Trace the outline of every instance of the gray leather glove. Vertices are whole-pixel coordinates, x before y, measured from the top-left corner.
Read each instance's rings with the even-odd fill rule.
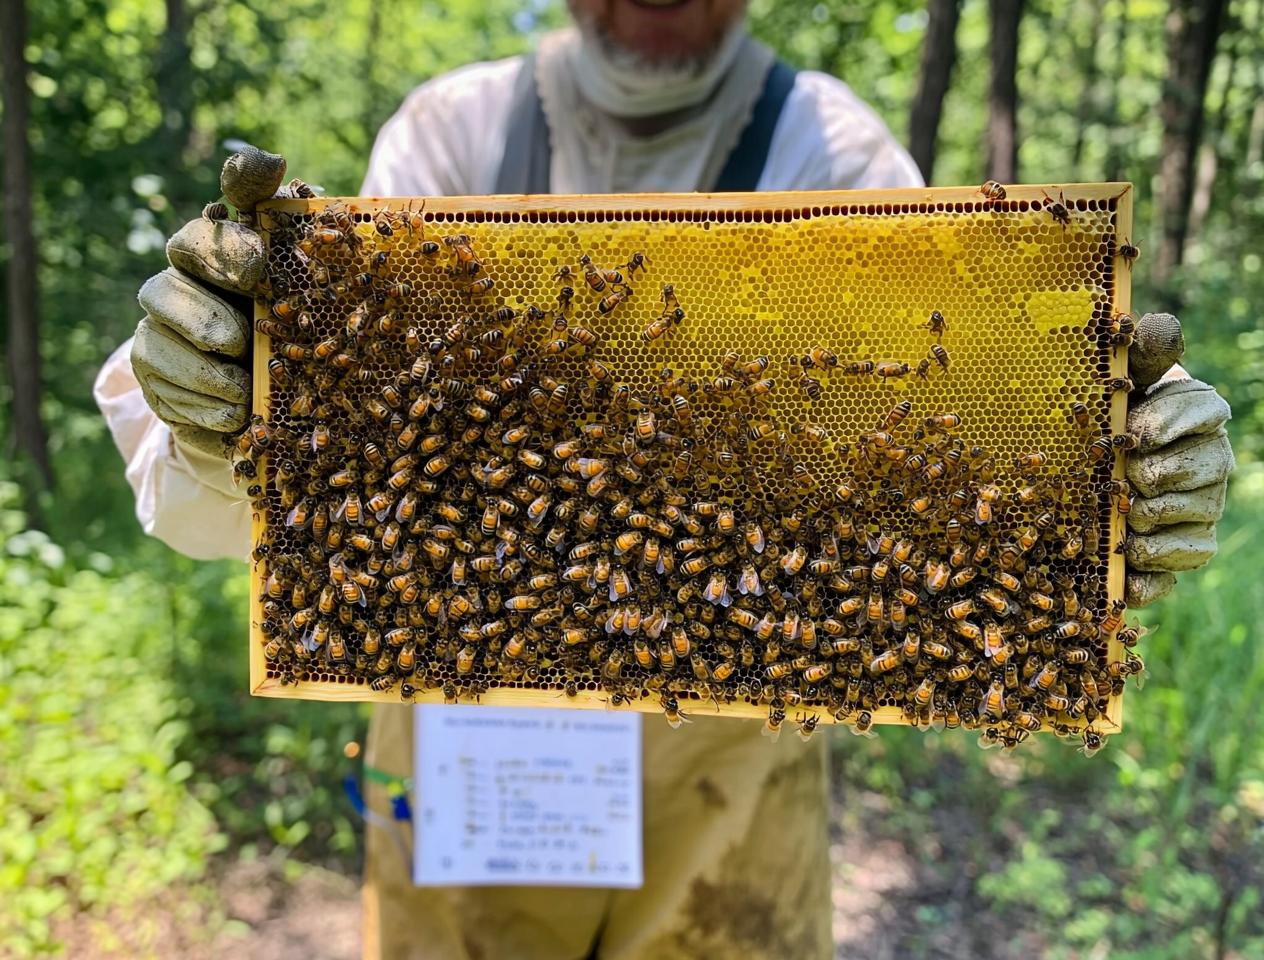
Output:
[[[1228,476],[1236,465],[1224,425],[1231,416],[1229,405],[1210,385],[1190,378],[1180,366],[1173,366],[1185,350],[1178,320],[1168,314],[1151,314],[1140,319],[1129,357],[1129,371],[1134,383],[1127,423],[1128,432],[1139,438],[1138,448],[1127,457],[1126,474],[1136,496],[1128,520],[1126,598],[1129,607],[1140,607],[1166,596],[1176,583],[1175,572],[1204,566],[1217,550],[1215,524],[1223,514]]]
[[[146,281],[137,298],[147,313],[138,325],[131,355],[133,369],[148,405],[180,441],[214,455],[226,455],[224,435],[244,428],[250,416],[252,384],[250,361],[252,320],[240,307],[240,294],[252,298],[265,273],[264,241],[249,226],[226,219],[213,220],[206,215],[183,226],[166,244],[170,268]],[[222,193],[243,215],[251,213],[257,203],[275,195],[287,168],[281,157],[251,148],[234,155],[225,164],[221,178]]]

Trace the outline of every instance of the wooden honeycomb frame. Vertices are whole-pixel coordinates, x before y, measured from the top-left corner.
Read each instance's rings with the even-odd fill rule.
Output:
[[[903,344],[934,342],[918,325],[932,309],[943,309],[952,326],[945,338],[957,374],[992,352],[998,364],[1044,363],[1031,349],[1041,331],[1032,326],[1026,343],[1009,350],[976,315],[1014,321],[1024,310],[1011,303],[994,306],[995,278],[1016,277],[1011,292],[1042,293],[1043,305],[1027,300],[1027,320],[1038,307],[1047,337],[1068,339],[1094,312],[1105,317],[1130,311],[1130,267],[1113,252],[1132,232],[1132,188],[1126,183],[1010,187],[1006,201],[986,203],[974,187],[816,193],[546,197],[425,198],[426,236],[469,232],[492,277],[503,273],[511,254],[489,238],[514,235],[520,256],[536,261],[534,285],[498,289],[482,301],[489,307],[549,301],[558,286],[549,279],[555,264],[574,263],[585,249],[601,264],[621,262],[637,249],[652,257],[649,278],[635,283],[646,292],[603,318],[577,281],[575,319],[596,331],[604,342],[599,357],[621,382],[648,385],[664,362],[678,366],[685,350],[690,374],[712,374],[723,348],[740,341],[746,357],[757,351],[777,355],[823,342],[846,360],[853,354],[901,356]],[[851,390],[856,396],[854,426],[877,418],[904,395],[915,399],[915,413],[960,408],[968,423],[980,410],[997,407],[982,388],[1002,383],[980,366],[970,386],[949,377],[918,385],[911,376],[891,384],[849,384],[841,378],[826,379],[826,393]],[[299,699],[399,702],[399,688],[374,693],[365,682],[282,682],[265,660],[261,633],[264,564],[253,565],[249,688],[257,696]],[[1036,291],[1028,276],[1058,244],[1094,276],[1096,289]],[[607,694],[598,688],[564,698],[554,689],[491,688],[480,699],[489,705],[607,707]],[[635,339],[655,310],[654,294],[662,282],[673,282],[690,318],[668,336],[645,346]],[[997,459],[1004,463],[1024,438],[1053,437],[1056,416],[1047,401],[1043,412],[1017,404],[1009,440],[998,436]],[[840,266],[818,256],[793,282],[778,280],[788,303],[757,295],[767,291],[767,275],[792,260],[806,230],[815,233],[812,250],[846,253]],[[853,270],[856,251],[873,242],[910,259],[913,269],[875,278],[871,263]],[[273,342],[260,332],[255,339],[255,412],[272,415],[273,387],[267,367]],[[354,215],[421,207],[421,199],[348,198],[340,201]],[[1064,396],[1102,397],[1091,378],[1046,367]],[[1123,597],[1124,557],[1111,552],[1105,563],[1105,602]],[[1115,392],[1098,421],[1103,431],[1124,431],[1127,396]],[[1053,225],[1041,202],[1062,192],[1073,215],[1071,227]],[[767,716],[767,705],[740,701],[704,706],[730,716]],[[294,214],[319,211],[335,200],[274,201],[263,208]],[[1111,377],[1127,376],[1127,350],[1096,352]],[[1124,520],[1113,507],[1103,522],[1103,542],[1116,543],[1124,536]],[[823,324],[824,294],[837,281],[844,290],[832,301],[847,318]],[[1102,732],[1114,732],[1122,722],[1122,697],[1111,697],[1104,714]],[[973,262],[961,257],[960,229],[981,233]],[[884,707],[874,714],[875,723],[903,722],[898,707]],[[1120,659],[1124,650],[1112,634],[1102,651],[1108,662]],[[418,686],[415,702],[443,702],[442,692]],[[915,291],[938,283],[953,293],[935,300]],[[653,695],[626,708],[661,712]],[[267,511],[254,512],[256,540],[267,526]],[[834,433],[843,426],[826,414],[812,415]],[[831,719],[824,705],[791,710]],[[806,317],[797,330],[784,330],[795,312]],[[533,238],[541,250],[523,250],[520,235]],[[1072,443],[1063,436],[1057,445],[1065,462]],[[1117,457],[1112,476],[1123,477],[1123,457]],[[1066,314],[1078,296],[1081,316]],[[663,252],[674,244],[682,251],[676,259]],[[725,311],[737,324],[716,321]],[[1023,389],[1013,380],[1010,401]]]

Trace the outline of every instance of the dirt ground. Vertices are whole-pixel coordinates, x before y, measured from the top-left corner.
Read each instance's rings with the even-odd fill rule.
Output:
[[[978,855],[978,829],[964,829],[964,817],[923,820],[916,843],[892,840],[888,828],[893,812],[883,796],[841,778],[835,780],[835,810],[831,852],[834,873],[833,910],[836,960],[1015,960],[1041,953],[1040,939],[996,918],[975,896],[973,878]],[[194,890],[173,888],[167,899],[134,917],[80,918],[60,924],[56,931],[70,960],[241,960],[358,960],[361,947],[361,910],[357,880],[333,872],[265,857],[251,862],[223,862],[214,879]]]
[[[70,960],[271,960],[359,960],[361,945],[361,909],[357,882],[326,870],[309,868],[287,879],[283,865],[261,860],[227,867],[213,887],[173,890],[169,899],[145,909],[143,919],[116,914],[104,919],[82,916],[58,925],[54,935],[65,944],[64,956]]]
[[[329,871],[311,868],[287,880],[283,866],[260,860],[229,866],[214,886],[196,895],[172,893],[172,902],[146,912],[146,920],[114,916],[105,921],[83,917],[61,924],[57,932],[71,960],[120,960],[144,957],[156,960],[233,960],[264,957],[268,960],[359,960],[361,909],[357,882]],[[835,875],[833,898],[836,960],[891,960],[908,956],[908,939],[919,906],[949,904],[936,944],[923,942],[920,955],[977,960],[1001,956],[973,939],[979,932],[954,922],[952,902],[961,893],[944,885],[897,842],[872,838],[864,828],[840,829],[830,849]]]

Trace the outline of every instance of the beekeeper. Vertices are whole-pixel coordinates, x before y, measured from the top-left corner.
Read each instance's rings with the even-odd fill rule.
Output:
[[[577,27],[547,35],[534,55],[467,66],[418,87],[379,132],[361,193],[382,196],[890,188],[922,185],[916,166],[872,110],[838,80],[818,72],[794,72],[744,32],[745,0],[569,0]],[[579,958],[827,958],[832,956],[826,741],[784,738],[774,747],[758,735],[758,723],[700,717],[682,731],[648,723],[644,748],[644,888],[636,891],[517,888],[414,889],[405,864],[380,830],[369,829],[364,897],[366,957],[575,960]],[[126,462],[144,530],[193,558],[244,557],[250,549],[250,509],[231,481],[221,437],[244,426],[251,408],[249,296],[263,270],[259,238],[240,225],[199,220],[187,224],[168,243],[169,269],[146,282],[139,299],[147,314],[99,374],[95,394]],[[1130,518],[1128,600],[1138,607],[1170,592],[1175,572],[1199,567],[1212,557],[1232,459],[1224,428],[1230,409],[1212,388],[1172,366],[1184,348],[1177,322],[1162,317],[1143,325],[1129,361],[1136,388],[1128,425],[1142,437],[1127,472],[1139,494]],[[404,705],[376,708],[365,759],[379,779],[407,778],[412,767],[410,712]],[[224,195],[243,211],[277,192],[285,165],[257,154],[229,160]],[[371,805],[389,816],[386,793],[371,785]]]

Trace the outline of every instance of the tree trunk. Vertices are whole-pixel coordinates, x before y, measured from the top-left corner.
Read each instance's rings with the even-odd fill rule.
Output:
[[[165,193],[181,214],[190,212],[180,208],[195,201],[198,187],[187,180],[185,152],[189,144],[193,98],[190,54],[187,37],[188,30],[187,13],[183,0],[165,0],[166,22],[159,49],[155,73],[157,98],[163,119],[157,136],[166,165]]]
[[[362,125],[371,138],[384,120],[381,114],[382,90],[374,66],[378,58],[382,31],[382,19],[381,0],[369,0],[369,11],[364,59],[365,63],[361,78],[363,84],[365,110]]]
[[[1127,81],[1124,55],[1128,40],[1129,24],[1126,2],[1119,5],[1119,17],[1115,39],[1113,59],[1114,68],[1111,73],[1108,102],[1103,112],[1103,124],[1108,136],[1104,175],[1106,181],[1124,181],[1128,179],[1127,157],[1129,144],[1124,141],[1127,131],[1120,118],[1120,90]]]
[[[1185,239],[1186,246],[1197,241],[1209,212],[1219,171],[1219,159],[1228,119],[1228,106],[1233,87],[1239,53],[1237,47],[1231,42],[1225,79],[1217,108],[1202,139],[1195,164],[1189,218]]]
[[[919,168],[926,183],[931,183],[936,152],[938,132],[942,116],[944,100],[950,86],[951,74],[957,57],[956,34],[960,12],[960,0],[928,0],[928,20],[922,55],[918,88],[911,109],[910,119],[909,152]]]
[[[4,171],[4,229],[10,253],[7,269],[8,356],[7,365],[12,391],[12,445],[32,460],[45,487],[51,487],[52,477],[46,438],[40,415],[42,389],[40,367],[36,244],[33,229],[33,193],[29,139],[29,95],[24,51],[26,32],[24,0],[0,0],[0,97],[4,105],[0,134]]]
[[[1203,129],[1206,88],[1219,37],[1222,30],[1227,0],[1171,0],[1166,24],[1168,73],[1160,105],[1164,131],[1161,150],[1160,187],[1156,198],[1160,212],[1160,227],[1152,269],[1152,284],[1167,297],[1169,309],[1177,307],[1179,299],[1168,287],[1172,271],[1181,261],[1189,219],[1193,182],[1193,166]]]
[[[1072,164],[1080,180],[1089,180],[1082,168],[1083,154],[1088,126],[1095,118],[1095,102],[1099,72],[1098,65],[1098,40],[1102,25],[1104,0],[1092,0],[1092,12],[1088,44],[1083,51],[1081,70],[1083,78],[1083,83],[1078,111],[1075,141],[1072,156]]]
[[[1018,149],[1016,130],[1017,91],[1016,79],[1019,30],[1022,13],[1022,0],[990,0],[991,35],[990,40],[991,80],[989,95],[989,120],[987,142],[987,176],[1002,183],[1016,182],[1018,169],[1017,156]]]

